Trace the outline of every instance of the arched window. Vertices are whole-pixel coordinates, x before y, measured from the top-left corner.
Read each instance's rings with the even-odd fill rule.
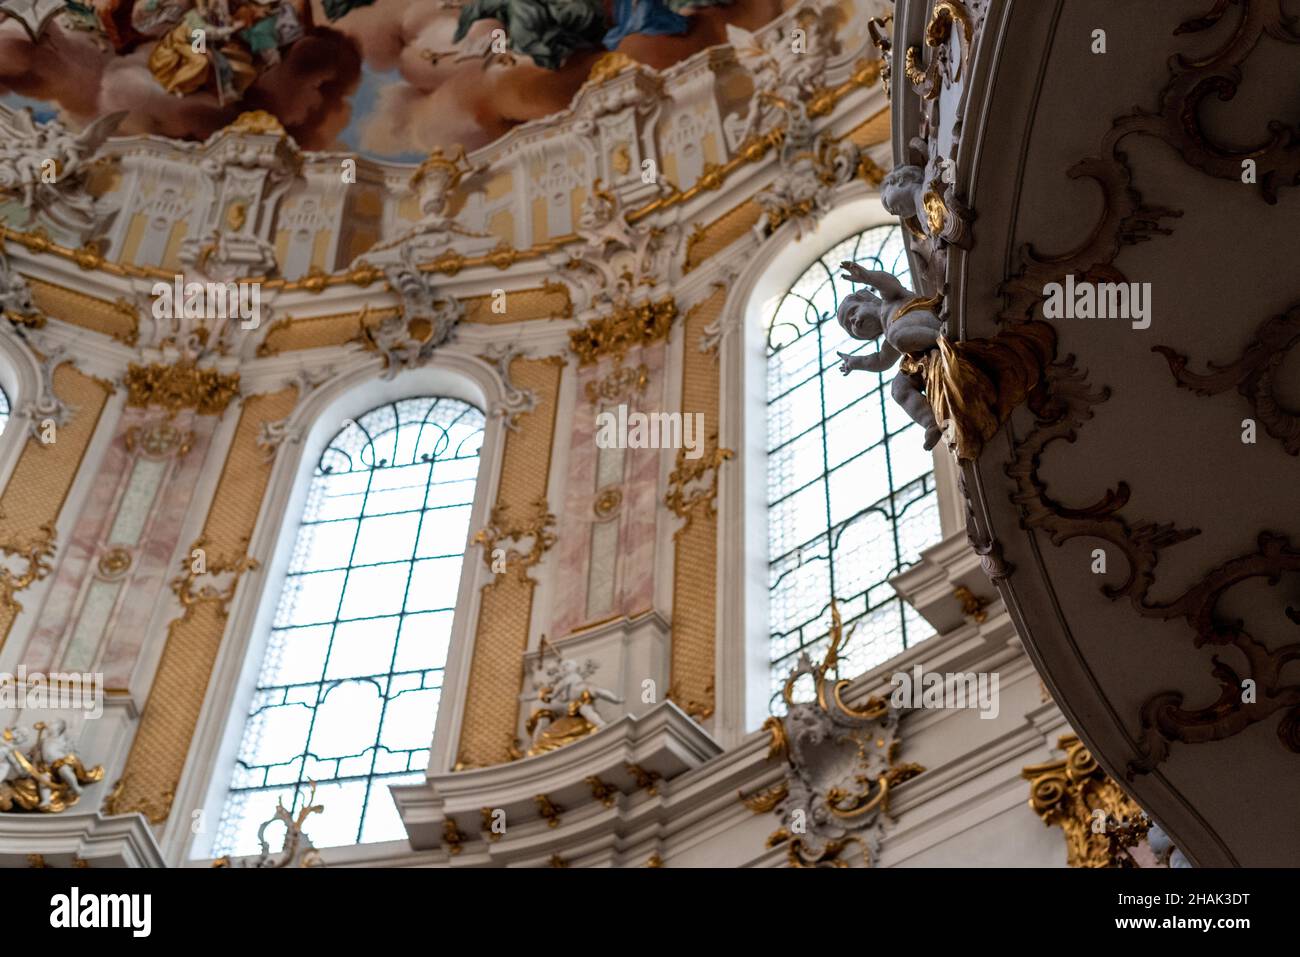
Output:
[[[307,783],[315,781],[326,812],[311,819],[310,835],[318,847],[399,839],[406,837],[387,786],[422,780],[428,761],[467,535],[485,421],[482,411],[458,399],[419,397],[382,405],[346,424],[325,449],[314,472],[217,834],[213,855],[256,853],[256,829],[273,815],[277,800],[291,809],[308,795]]]
[[[825,653],[831,596],[837,600],[846,628],[857,628],[840,654],[843,677],[854,677],[934,633],[932,628],[892,590],[887,579],[916,561],[920,550],[940,540],[940,521],[931,454],[923,449],[923,432],[890,397],[890,383],[896,369],[880,374],[858,371],[842,375],[838,353],[874,352],[880,343],[851,339],[834,318],[840,302],[855,287],[841,276],[840,262],[851,260],[909,281],[903,236],[899,226],[883,224],[842,241],[806,269],[780,301],[771,318],[767,336],[769,588],[769,628],[773,708],[780,706],[779,691],[803,649],[816,661]]]

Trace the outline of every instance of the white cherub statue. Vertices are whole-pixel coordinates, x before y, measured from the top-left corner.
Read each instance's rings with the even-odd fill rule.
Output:
[[[54,719],[42,732],[40,740],[42,758],[51,773],[57,775],[74,794],[81,795],[82,784],[95,782],[102,774],[102,768],[97,776],[94,769],[87,770],[83,764],[68,736],[66,722],[62,719]]]
[[[571,711],[575,711],[595,727],[602,727],[606,722],[599,714],[594,704],[597,699],[620,705],[624,700],[610,691],[591,684],[587,679],[598,668],[591,659],[581,666],[573,659],[561,659],[559,663],[559,673],[553,684],[553,695],[561,701],[568,703]]]
[[[837,312],[837,320],[852,338],[867,340],[885,336],[878,352],[868,355],[849,355],[841,352],[841,373],[864,370],[880,373],[890,368],[902,357],[903,363],[891,386],[892,397],[925,431],[924,447],[931,450],[943,434],[923,392],[924,377],[918,360],[937,345],[942,331],[942,322],[931,307],[933,303],[915,295],[888,272],[867,269],[855,262],[841,262],[844,278],[875,288],[881,296],[874,295],[867,289],[857,290],[844,298]]]
[[[4,730],[3,736],[4,746],[3,752],[6,760],[5,780],[19,781],[28,777],[35,783],[39,797],[38,807],[43,810],[50,807],[53,790],[53,783],[48,774],[40,769],[27,754],[28,749],[34,742],[33,733],[28,729],[21,726]]]
[[[880,198],[882,206],[890,213],[903,219],[914,218],[923,220],[925,214],[923,196],[925,191],[923,170],[918,165],[899,165],[886,175],[880,185]]]

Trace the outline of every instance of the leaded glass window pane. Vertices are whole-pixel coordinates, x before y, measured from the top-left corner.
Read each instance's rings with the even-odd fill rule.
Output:
[[[453,398],[419,397],[379,406],[349,424],[328,444],[314,472],[215,842],[214,855],[257,853],[257,828],[272,815],[277,799],[296,812],[316,781],[316,798],[327,810],[310,818],[309,834],[318,848],[405,838],[387,786],[422,781],[429,759],[475,485],[485,418],[480,410]]]
[[[840,302],[855,286],[840,276],[839,262],[849,260],[896,275],[907,286],[909,274],[902,232],[896,224],[871,228],[834,246],[799,277],[772,313],[767,337],[769,580],[769,611],[772,709],[783,708],[779,692],[802,650],[818,661],[826,652],[830,596],[836,597],[847,628],[857,629],[840,655],[839,671],[849,678],[880,664],[933,633],[928,624],[894,593],[887,579],[917,561],[921,550],[939,540],[940,528],[931,454],[923,450],[923,432],[893,403],[889,389],[896,369],[881,374],[859,371],[843,376],[837,353],[873,353],[881,343],[852,340],[834,318]]]

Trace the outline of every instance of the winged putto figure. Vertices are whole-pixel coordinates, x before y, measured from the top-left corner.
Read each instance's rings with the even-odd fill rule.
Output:
[[[0,105],[0,192],[16,197],[29,212],[29,223],[42,215],[54,225],[74,233],[83,241],[106,225],[107,217],[86,189],[87,173],[97,151],[127,115],[125,111],[108,114],[87,125],[80,133],[73,133],[57,120],[37,122],[29,109],[10,110]]]

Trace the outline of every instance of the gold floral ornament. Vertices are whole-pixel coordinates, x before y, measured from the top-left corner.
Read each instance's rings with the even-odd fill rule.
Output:
[[[49,724],[38,721],[30,729],[19,727],[7,728],[0,732],[0,757],[6,778],[0,782],[0,812],[14,810],[59,813],[76,804],[82,794],[82,786],[102,780],[104,772],[102,766],[86,768],[68,740],[65,721],[57,719]]]
[[[1100,767],[1086,746],[1075,735],[1063,735],[1057,746],[1067,754],[1064,758],[1024,768],[1020,775],[1031,783],[1030,808],[1049,826],[1059,826],[1065,834],[1068,866],[1079,868],[1111,868],[1136,866],[1124,849],[1134,846],[1145,836],[1151,824],[1142,811]]]
[[[261,567],[258,561],[246,555],[241,555],[233,559],[212,560],[205,557],[200,560],[197,556],[206,556],[206,540],[200,536],[192,545],[190,555],[182,558],[183,574],[172,581],[171,586],[184,610],[182,618],[174,620],[169,628],[169,634],[179,622],[189,619],[194,608],[201,604],[216,604],[219,617],[226,618],[237,586],[244,573]],[[196,582],[201,577],[208,578],[211,582],[196,586]]]
[[[924,43],[931,52],[927,66],[921,66],[921,49],[916,46],[909,47],[905,56],[905,73],[916,92],[925,99],[936,99],[944,87],[958,80],[969,60],[973,38],[973,22],[965,5],[958,0],[937,0],[926,27]],[[955,69],[948,70],[948,48],[954,25],[959,27],[960,54],[961,60]]]
[[[718,438],[716,433],[709,437],[704,454],[694,460],[688,459],[684,448],[678,450],[674,468],[669,477],[669,488],[665,496],[665,504],[676,516],[685,520],[685,524],[677,531],[678,535],[688,527],[696,515],[702,514],[708,517],[716,515],[716,500],[721,464],[735,457],[733,450],[717,447]]]
[[[536,565],[558,539],[553,531],[556,520],[545,498],[539,498],[533,504],[533,513],[513,523],[507,518],[508,504],[498,504],[493,507],[489,524],[474,535],[472,542],[482,546],[484,563],[495,572],[504,571],[526,578],[526,570]],[[527,551],[520,550],[524,541],[530,542]],[[507,542],[513,543],[513,547],[505,548]],[[504,560],[504,568],[499,564],[499,560]]]
[[[127,406],[140,408],[159,407],[173,414],[183,409],[192,409],[201,415],[221,415],[232,400],[239,395],[239,372],[224,373],[213,367],[200,367],[192,360],[181,360],[169,365],[154,363],[147,365],[129,364],[126,372]]]
[[[28,588],[37,581],[44,579],[52,569],[51,559],[54,555],[56,531],[51,522],[39,526],[39,533],[26,542],[10,542],[0,543],[0,552],[7,558],[16,559],[18,563],[26,566],[17,571],[7,563],[0,564],[0,606],[15,614],[23,611],[23,606],[15,598],[15,594]]]
[[[607,356],[614,356],[621,361],[630,349],[666,340],[677,315],[677,305],[670,296],[659,300],[636,305],[620,304],[610,315],[595,318],[581,328],[570,332],[570,350],[578,356],[580,366],[592,365]]]

